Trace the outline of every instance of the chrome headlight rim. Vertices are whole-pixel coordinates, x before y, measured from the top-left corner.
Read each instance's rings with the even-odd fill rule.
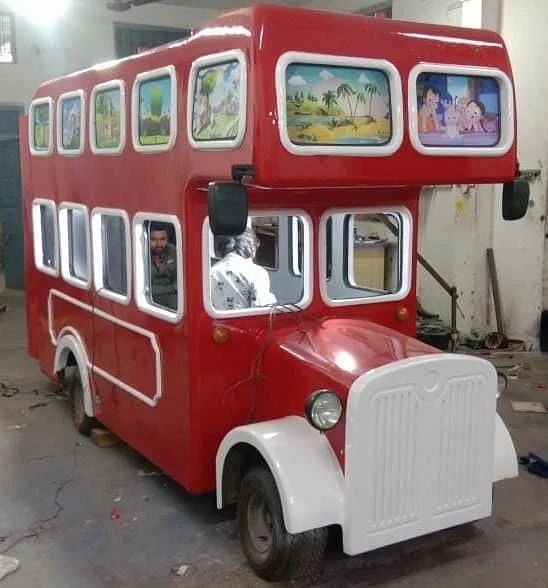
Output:
[[[339,424],[343,414],[343,407],[341,399],[337,393],[328,389],[321,389],[313,392],[308,398],[305,405],[305,412],[306,418],[310,425],[321,432],[325,432],[331,430]],[[331,401],[335,401],[338,406],[338,415],[337,420],[329,423],[330,424],[323,423],[317,419],[317,414],[318,402],[325,401],[328,397]]]

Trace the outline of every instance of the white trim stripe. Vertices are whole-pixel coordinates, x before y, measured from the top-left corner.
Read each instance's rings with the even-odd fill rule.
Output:
[[[56,347],[60,337],[55,334],[53,323],[54,319],[53,308],[53,298],[57,297],[116,325],[148,338],[155,356],[155,395],[151,397],[136,389],[89,361],[88,368],[101,377],[114,384],[150,407],[156,407],[162,396],[163,386],[161,354],[156,335],[150,331],[122,320],[90,305],[82,302],[55,289],[50,289],[48,296],[48,328],[52,344]]]

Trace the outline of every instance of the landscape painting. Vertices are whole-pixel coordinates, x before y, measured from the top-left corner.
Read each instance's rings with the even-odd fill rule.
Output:
[[[115,149],[121,146],[121,92],[119,88],[112,88],[97,93],[95,97],[95,137],[96,147],[100,149]]]
[[[225,63],[203,68],[198,71],[194,96],[192,131],[193,138],[198,141],[227,140],[232,140],[237,137],[240,123],[239,116],[241,100],[240,90],[241,84],[241,65],[237,60]]]
[[[61,111],[62,141],[62,147],[66,150],[79,150],[81,145],[81,115],[82,103],[81,98],[77,96],[78,97],[68,98],[62,102]]]
[[[171,98],[172,80],[170,76],[164,76],[143,82],[140,86],[139,91],[139,144],[149,146],[166,144],[170,142],[171,129]]]
[[[500,99],[498,82],[493,78],[488,77],[426,73],[421,73],[417,80],[417,109],[419,138],[423,145],[432,146],[493,147],[500,141]]]
[[[50,130],[50,108],[49,104],[39,104],[34,107],[34,119],[33,123],[34,127],[34,150],[49,150]]]
[[[362,68],[314,64],[290,64],[286,70],[286,116],[288,136],[292,142],[298,145],[310,145],[377,146],[387,144],[391,138],[392,130],[389,83],[386,74],[382,71]]]

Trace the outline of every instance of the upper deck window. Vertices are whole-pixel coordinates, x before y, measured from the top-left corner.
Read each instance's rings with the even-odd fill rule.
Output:
[[[57,105],[57,148],[60,153],[66,155],[79,155],[83,153],[84,147],[85,109],[84,91],[69,92],[60,96]]]
[[[411,138],[414,146],[421,153],[433,155],[499,155],[505,153],[513,142],[513,103],[510,83],[506,75],[497,70],[476,67],[472,68],[431,64],[422,64],[411,71],[409,87]]]
[[[38,156],[46,156],[51,155],[53,148],[53,130],[52,126],[53,110],[53,100],[48,97],[35,100],[31,103],[29,117],[29,139],[31,154]]]
[[[241,144],[245,130],[246,86],[246,66],[244,54],[240,51],[228,51],[223,53],[203,57],[194,62],[191,70],[189,87],[188,110],[192,115],[188,121],[188,135],[190,143],[196,148],[210,149],[236,147]]]
[[[279,59],[276,69],[276,79],[281,141],[289,152],[302,155],[387,155],[392,153],[400,146],[403,134],[401,82],[397,70],[388,61],[290,52],[285,54]]]
[[[99,155],[120,154],[124,150],[126,137],[125,126],[125,93],[123,81],[114,80],[95,86],[91,94],[90,107],[90,144],[92,152]]]
[[[175,143],[177,131],[177,86],[175,69],[172,65],[139,74],[135,79],[132,96],[132,133],[134,149],[140,152],[151,152],[166,151],[172,148]]]
[[[331,211],[326,214],[322,223],[323,246],[322,281],[322,294],[329,305],[356,304],[377,301],[399,300],[406,296],[410,289],[411,229],[411,217],[406,209],[392,210],[366,209],[351,211]]]

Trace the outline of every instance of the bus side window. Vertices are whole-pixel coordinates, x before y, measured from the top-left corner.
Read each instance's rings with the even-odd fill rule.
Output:
[[[37,269],[52,275],[58,275],[59,265],[58,242],[58,232],[56,206],[52,200],[38,199],[34,201],[32,210],[33,222],[34,258]]]
[[[182,286],[182,272],[181,235],[178,221],[173,217],[156,215],[138,214],[134,222],[136,255],[135,263],[136,277],[136,295],[138,307],[144,311],[164,319],[174,322],[180,318]]]
[[[90,254],[90,237],[89,220],[87,208],[83,205],[62,203],[59,210],[59,224],[61,255],[61,272],[64,279],[68,282],[80,288],[88,289],[91,281]]]
[[[92,213],[92,235],[94,267],[94,275],[95,287],[99,295],[114,300],[123,304],[128,304],[130,297],[131,269],[130,261],[129,222],[127,215],[124,211],[111,209],[98,209]]]

